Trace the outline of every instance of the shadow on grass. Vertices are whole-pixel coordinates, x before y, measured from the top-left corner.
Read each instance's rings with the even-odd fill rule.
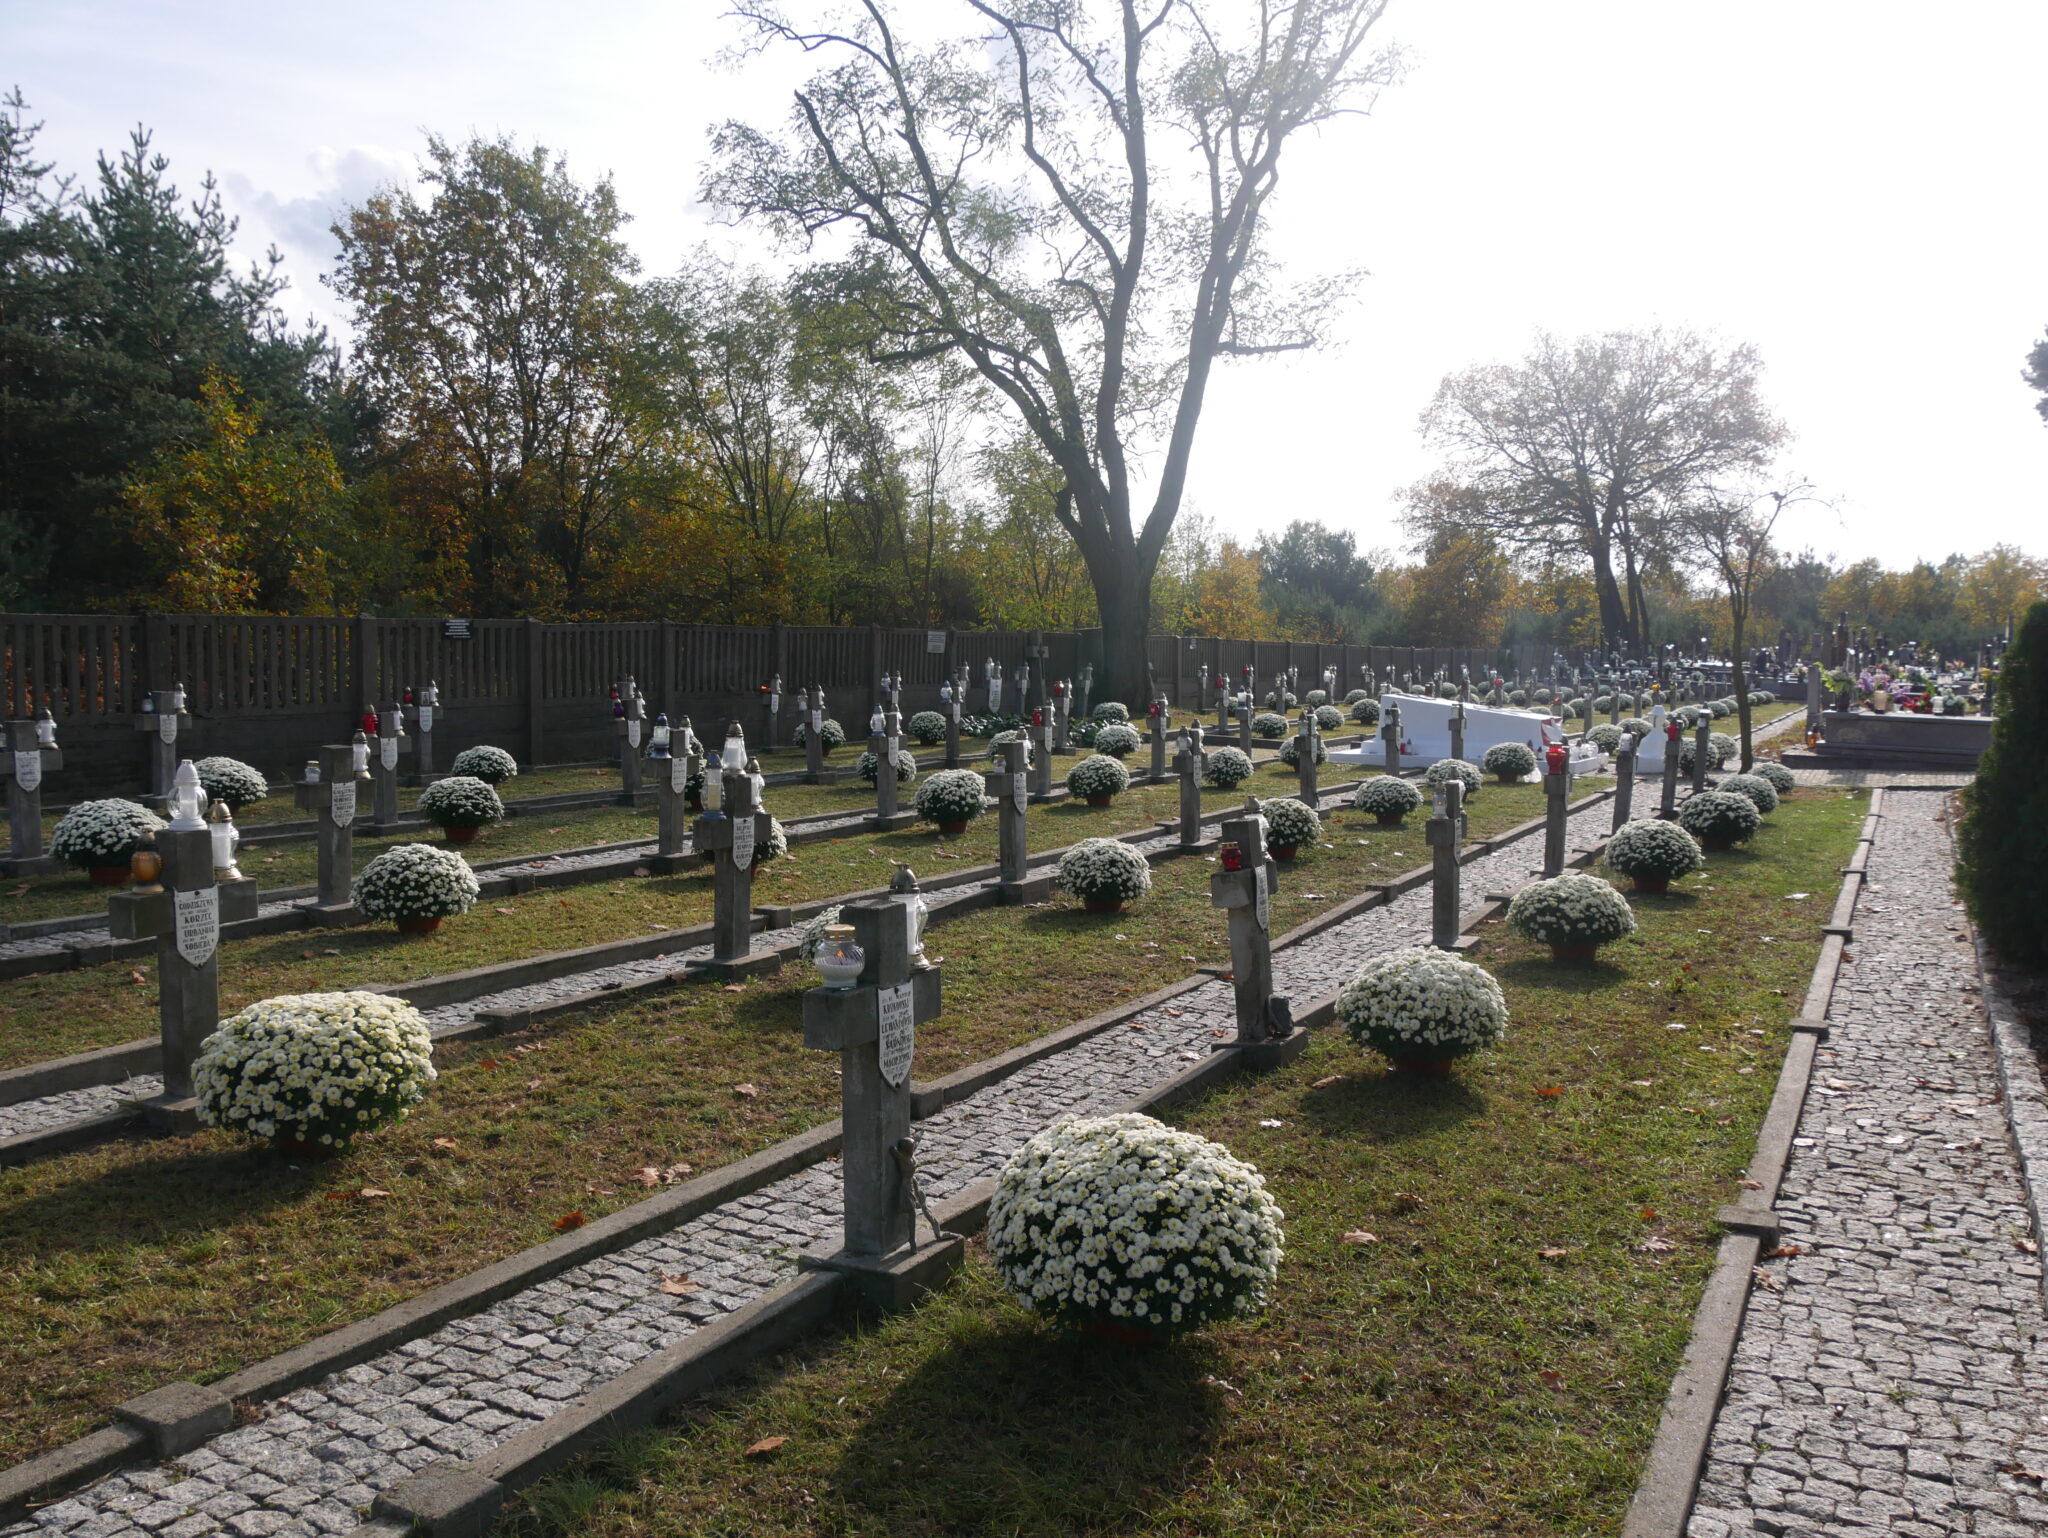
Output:
[[[1300,1110],[1325,1133],[1355,1137],[1363,1134],[1381,1142],[1396,1142],[1445,1130],[1486,1112],[1487,1098],[1455,1074],[1445,1079],[1398,1073],[1383,1067],[1378,1072],[1347,1073],[1333,1083],[1306,1091],[1299,1099]]]
[[[867,1418],[838,1461],[837,1486],[843,1500],[882,1519],[892,1534],[1081,1532],[1140,1522],[1146,1512],[1183,1492],[1189,1469],[1208,1455],[1225,1421],[1224,1391],[1215,1382],[1220,1357],[1199,1337],[1138,1350],[1041,1329],[1023,1321],[999,1321],[931,1354]]]
[[[0,1209],[0,1242],[13,1252],[45,1262],[58,1255],[132,1250],[213,1232],[305,1198],[309,1192],[346,1181],[348,1158],[314,1162],[289,1158],[269,1146],[209,1136],[199,1146],[115,1166],[76,1183],[66,1184]]]
[[[1632,976],[1626,968],[1600,959],[1589,962],[1562,962],[1547,958],[1530,957],[1497,963],[1491,969],[1499,981],[1525,987],[1577,994],[1598,994],[1627,983]]]

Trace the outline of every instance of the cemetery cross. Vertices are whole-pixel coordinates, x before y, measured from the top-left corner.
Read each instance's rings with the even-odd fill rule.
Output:
[[[706,813],[694,825],[693,849],[714,855],[714,908],[712,956],[704,968],[727,978],[778,970],[783,958],[777,950],[753,951],[752,883],[757,850],[765,846],[772,833],[773,818],[756,804],[755,779],[759,764],[749,759],[737,768],[724,761],[720,766],[722,811]],[[744,752],[743,731],[736,720],[728,727],[727,752],[737,734]]]
[[[180,734],[191,724],[185,710],[186,698],[182,684],[169,689],[149,691],[143,695],[142,709],[134,718],[135,729],[148,733],[149,771],[147,798],[160,805],[167,802],[179,760],[177,745]]]
[[[1465,787],[1461,780],[1449,779],[1434,788],[1431,816],[1425,826],[1425,837],[1431,852],[1432,894],[1432,945],[1439,950],[1465,949],[1459,930],[1462,912],[1460,851],[1466,829],[1466,818],[1462,804]]]
[[[1250,797],[1241,813],[1223,821],[1219,869],[1211,875],[1211,904],[1226,913],[1231,952],[1237,1045],[1243,1046],[1289,1036],[1294,1026],[1286,1000],[1275,996],[1270,933],[1270,900],[1278,885],[1279,870],[1267,855],[1258,801]]]
[[[6,722],[6,750],[0,753],[0,773],[6,777],[10,832],[10,859],[15,866],[44,857],[41,789],[45,775],[63,767],[62,752],[56,741],[56,725],[47,707],[33,719]]]
[[[370,781],[368,742],[360,731],[350,744],[323,744],[306,766],[304,777],[294,784],[294,801],[299,808],[313,813],[316,820],[316,899],[308,911],[316,924],[333,925],[352,922],[353,834],[359,811],[359,789]]]

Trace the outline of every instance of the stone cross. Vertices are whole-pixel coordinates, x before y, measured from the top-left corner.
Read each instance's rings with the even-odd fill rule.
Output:
[[[1182,733],[1174,762],[1179,785],[1179,844],[1184,850],[1202,844],[1202,780],[1206,759],[1201,723],[1197,721]]]
[[[652,866],[663,874],[676,872],[684,857],[687,835],[688,781],[692,773],[701,769],[701,758],[696,756],[689,718],[683,717],[679,728],[669,728],[665,716],[657,716],[646,757],[655,784],[657,820],[657,850]]]
[[[997,862],[996,896],[1005,903],[1022,903],[1047,889],[1047,879],[1032,880],[1030,876],[1030,830],[1024,819],[1024,807],[1030,806],[1030,775],[1027,770],[1033,755],[1030,743],[1020,740],[995,742],[995,767],[982,777],[995,804],[995,846]]]
[[[900,712],[892,705],[883,711],[883,730],[870,738],[870,749],[876,760],[876,811],[869,824],[877,831],[888,831],[905,826],[915,820],[915,813],[900,809],[897,768],[906,750],[903,741]]]
[[[410,782],[417,784],[429,783],[433,776],[433,734],[438,723],[440,702],[437,682],[430,679],[425,688],[417,693],[417,703],[413,706],[414,722],[414,762]]]
[[[940,968],[912,963],[908,911],[900,902],[879,901],[847,905],[842,914],[863,954],[863,968],[853,988],[814,987],[803,995],[804,1041],[810,1049],[839,1052],[842,1102],[843,1245],[838,1255],[805,1257],[809,1263],[827,1268],[879,1273],[878,1261],[916,1250],[916,1206],[909,1170],[914,1167],[910,1087],[917,1024],[937,1018],[943,1009]],[[958,1239],[934,1240],[957,1249]]]
[[[774,751],[778,744],[778,727],[783,691],[783,681],[779,672],[771,678],[764,697],[766,713],[764,728],[764,746],[767,751]]]
[[[1150,764],[1149,779],[1151,783],[1160,783],[1167,777],[1166,746],[1170,725],[1170,708],[1163,694],[1154,697],[1148,710],[1150,734]]]
[[[1021,663],[1013,673],[1011,688],[1015,713],[1027,719],[1031,711],[1031,691],[1032,669],[1029,663]]]
[[[999,715],[1001,711],[1003,684],[1003,675],[1001,666],[994,658],[988,658],[985,667],[985,676],[987,692],[987,711],[992,716]]]
[[[1388,705],[1385,709],[1380,733],[1383,746],[1384,769],[1387,774],[1399,776],[1401,766],[1400,713],[1398,705]]]
[[[1461,761],[1465,758],[1465,735],[1467,722],[1465,692],[1469,690],[1468,684],[1455,702],[1449,721],[1450,741],[1450,756]]]
[[[1692,792],[1697,795],[1705,790],[1710,748],[1711,714],[1702,706],[1695,733],[1694,760],[1691,778]]]
[[[1304,707],[1301,712],[1296,740],[1297,754],[1298,799],[1313,810],[1319,806],[1318,773],[1317,759],[1320,742],[1314,707]]]
[[[189,1123],[193,1097],[192,1066],[202,1043],[219,1025],[218,947],[221,925],[257,916],[257,882],[229,866],[233,878],[217,880],[212,834],[196,817],[191,826],[172,825],[154,836],[161,859],[161,879],[146,881],[134,891],[109,897],[109,927],[114,940],[156,937],[164,1092],[147,1110],[155,1122]]]
[[[956,681],[949,680],[941,689],[941,703],[946,715],[946,742],[944,766],[948,769],[960,768],[960,752],[962,703],[966,690],[965,674],[963,670]]]
[[[1248,689],[1240,693],[1237,704],[1239,747],[1249,757],[1253,753],[1254,735],[1254,717],[1255,711],[1253,691]]]
[[[1263,1042],[1291,1034],[1292,1022],[1284,999],[1275,1010],[1271,948],[1271,899],[1279,884],[1278,866],[1268,858],[1257,800],[1251,799],[1240,814],[1223,821],[1220,868],[1211,875],[1211,904],[1226,912],[1231,951],[1233,989],[1238,1045]]]
[[[1542,874],[1545,879],[1554,878],[1562,873],[1566,854],[1567,810],[1571,788],[1570,762],[1568,757],[1562,766],[1551,770],[1546,763],[1543,779],[1546,799],[1545,812],[1545,839]]]
[[[1030,760],[1030,792],[1032,800],[1043,801],[1052,797],[1052,740],[1053,730],[1045,710],[1042,708],[1034,713],[1033,725],[1026,729],[1032,744]]]
[[[148,734],[149,771],[147,799],[160,803],[167,801],[179,761],[178,742],[181,733],[191,725],[184,708],[184,691],[181,687],[151,691],[144,696],[146,708],[134,717],[134,728]]]
[[[411,743],[404,730],[402,709],[395,701],[378,712],[378,734],[371,746],[371,768],[374,806],[372,821],[381,828],[388,827],[399,820],[398,791],[400,783],[399,760],[411,755]]]
[[[1092,663],[1084,663],[1081,669],[1077,685],[1077,696],[1078,708],[1085,719],[1091,703],[1094,671]],[[1148,661],[1148,683],[1151,669]]]
[[[619,687],[618,697],[624,711],[616,717],[614,728],[621,779],[620,805],[633,805],[641,790],[641,747],[645,726],[645,702],[634,679],[629,675]]]
[[[779,969],[783,958],[778,951],[753,951],[753,907],[751,895],[757,852],[771,837],[772,817],[757,807],[750,763],[749,770],[721,770],[723,811],[704,814],[694,825],[693,847],[697,851],[714,853],[714,909],[712,957],[702,966],[726,979]]]
[[[1623,717],[1621,706],[1621,681],[1618,677],[1610,680],[1608,687],[1610,692],[1610,724],[1618,726]]]
[[[1616,783],[1611,831],[1617,831],[1630,819],[1639,740],[1635,733],[1624,731],[1615,754]]]
[[[0,753],[0,774],[6,777],[10,832],[10,863],[15,866],[44,857],[42,822],[42,784],[46,774],[63,767],[62,751],[56,744],[56,726],[47,708],[32,719],[6,722],[6,750]]]
[[[1054,731],[1053,740],[1055,753],[1065,754],[1073,751],[1070,736],[1071,686],[1069,682],[1062,680],[1053,685],[1053,699],[1052,704]]]
[[[315,758],[307,763],[306,776],[293,784],[296,805],[314,814],[316,823],[317,893],[314,905],[308,910],[316,923],[331,925],[352,922],[353,834],[359,811],[359,788],[370,780],[367,767],[359,775],[355,767],[355,750],[353,744],[327,744],[319,748]]]
[[[1432,852],[1432,946],[1447,950],[1464,949],[1460,936],[1462,867],[1459,856],[1467,824],[1462,804],[1465,787],[1462,781],[1452,778],[1435,787],[1431,816],[1425,826],[1425,839]]]
[[[1813,637],[1814,645],[1813,660],[1808,663],[1806,685],[1806,733],[1811,736],[1820,730],[1823,712],[1822,687],[1822,667],[1819,659],[1823,637],[1817,632]]]
[[[814,685],[809,691],[805,708],[806,754],[805,783],[812,784],[822,783],[825,748],[822,738],[822,728],[825,716],[825,702],[822,688]]]
[[[1662,780],[1659,816],[1667,820],[1675,816],[1677,788],[1680,764],[1681,727],[1674,718],[1665,726],[1665,744],[1662,765]]]
[[[1207,663],[1201,663],[1198,668],[1198,691],[1196,701],[1196,710],[1198,714],[1207,708],[1209,697],[1210,670]]]

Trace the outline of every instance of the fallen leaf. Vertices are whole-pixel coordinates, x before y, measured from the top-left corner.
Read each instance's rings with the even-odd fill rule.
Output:
[[[1541,1097],[1555,1097],[1563,1094],[1565,1087],[1561,1085],[1553,1086],[1536,1086],[1535,1093]]]
[[[486,1070],[495,1069],[501,1066],[500,1060],[493,1058],[488,1058],[479,1061],[476,1065],[479,1069],[484,1069]]]
[[[513,915],[516,911],[513,907],[507,906],[498,906],[493,910],[502,915]]]
[[[389,1197],[391,1193],[387,1190],[373,1187],[363,1187],[357,1193],[362,1200],[375,1200]]]
[[[1767,1291],[1777,1292],[1782,1290],[1782,1281],[1778,1276],[1760,1267],[1753,1267],[1753,1278],[1757,1286]]]
[[[1796,1245],[1782,1244],[1767,1253],[1766,1258],[1788,1258],[1795,1257],[1803,1253],[1802,1248]]]
[[[314,958],[315,952],[309,949],[300,953],[301,959],[309,960]]]
[[[2048,1483],[2048,1471],[2035,1470],[2017,1463],[2006,1463],[1998,1466],[2000,1471],[2016,1478],[2026,1479],[2041,1483]]]
[[[1391,1205],[1393,1210],[1398,1213],[1412,1212],[1421,1208],[1424,1204],[1422,1198],[1415,1193],[1398,1191],[1393,1193]]]
[[[660,1170],[652,1166],[643,1166],[632,1173],[631,1179],[636,1183],[647,1188],[658,1187],[662,1182]]]
[[[2027,1254],[2032,1255],[2039,1253],[2039,1246],[2033,1239],[2023,1236],[2016,1236],[2014,1240],[2015,1247]]]
[[[337,947],[324,948],[322,954],[328,956],[338,956],[342,954],[341,950]]]
[[[1639,1219],[1644,1222],[1655,1222],[1658,1217],[1658,1211],[1653,1207],[1645,1206],[1639,1213]]]
[[[672,1184],[681,1178],[694,1173],[694,1166],[686,1162],[678,1162],[666,1168],[661,1172],[664,1183]]]
[[[1665,1253],[1674,1252],[1678,1247],[1676,1243],[1659,1235],[1650,1235],[1637,1245],[1638,1252],[1649,1253]]]
[[[584,1226],[588,1221],[585,1215],[579,1210],[575,1210],[563,1215],[554,1222],[553,1227],[557,1232],[565,1232]]]
[[[148,980],[145,971],[139,968],[130,969],[129,975],[131,982],[138,985],[146,984]]]
[[[1568,1248],[1560,1247],[1542,1248],[1538,1253],[1542,1258],[1551,1259],[1558,1259],[1567,1256],[1570,1252]]]
[[[1241,1395],[1241,1391],[1228,1381],[1213,1374],[1207,1374],[1200,1380],[1204,1385],[1212,1387],[1231,1395]]]
[[[681,1273],[663,1273],[659,1291],[665,1294],[675,1296],[690,1296],[700,1290],[688,1275]]]
[[[747,991],[747,985],[743,983],[730,983],[723,986],[723,991],[736,993],[739,992]]]
[[[750,1083],[741,1083],[733,1087],[735,1093],[747,1098],[757,1098],[759,1094],[758,1088]]]
[[[1377,1235],[1369,1231],[1361,1230],[1353,1230],[1345,1233],[1342,1237],[1345,1243],[1362,1246],[1379,1242]]]
[[[1341,1081],[1346,1076],[1339,1074],[1326,1076],[1313,1082],[1311,1087],[1315,1089],[1321,1089]]]
[[[1261,1118],[1258,1124],[1261,1128],[1276,1129],[1284,1127],[1284,1121],[1274,1118]]]
[[[453,1150],[458,1147],[457,1139],[451,1136],[437,1136],[431,1140],[431,1146],[437,1150],[448,1151]]]
[[[1560,1370],[1541,1370],[1539,1376],[1549,1388],[1562,1390],[1564,1383],[1564,1376]]]
[[[13,888],[9,895],[16,898],[26,895],[30,889],[29,884],[24,883]]]
[[[760,1439],[746,1449],[744,1456],[748,1458],[763,1458],[771,1456],[786,1444],[789,1439],[785,1436],[772,1436]]]

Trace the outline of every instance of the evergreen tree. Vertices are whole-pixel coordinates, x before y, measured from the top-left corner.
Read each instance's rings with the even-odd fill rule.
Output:
[[[2002,659],[1991,744],[1980,758],[1976,779],[1964,794],[1965,813],[1958,831],[1960,883],[1974,923],[1995,951],[2008,963],[2048,967],[2048,640],[2048,602],[2037,602],[2028,610],[2015,641]]]

